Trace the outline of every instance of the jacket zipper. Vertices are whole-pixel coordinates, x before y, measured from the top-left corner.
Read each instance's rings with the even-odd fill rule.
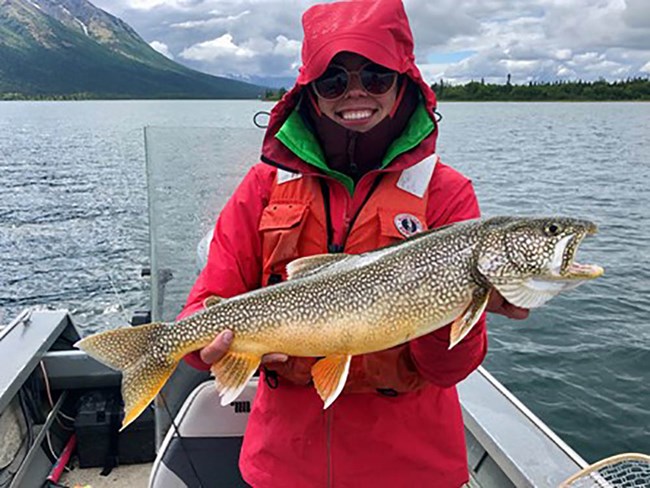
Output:
[[[325,179],[321,179],[321,189],[323,196],[327,224],[327,236],[328,252],[332,253],[343,252],[347,238],[358,216],[365,205],[378,186],[383,174],[376,175],[376,177],[362,204],[357,211],[348,224],[344,234],[344,239],[342,244],[333,244],[333,226],[331,220],[330,200],[329,187]],[[332,445],[331,439],[333,416],[331,407],[325,411],[326,419],[326,439],[327,471],[327,488],[333,487],[333,466],[331,449]]]
[[[330,189],[325,177],[320,179],[320,186],[324,204],[327,232],[327,248],[329,253],[340,253],[344,251],[345,245],[350,232],[357,218],[376,189],[385,173],[381,172],[374,177],[375,178],[371,186],[362,203],[359,207],[354,215],[350,218],[346,215],[344,218],[344,223],[345,227],[343,240],[341,244],[335,244],[333,236],[334,232],[332,222],[330,204]]]
[[[357,165],[355,155],[356,149],[357,133],[352,131],[349,136],[347,143],[347,147],[348,163],[350,172],[349,176],[353,179],[356,185],[359,179],[359,169]]]
[[[379,173],[375,178],[361,205],[358,208],[356,212],[352,217],[349,222],[348,226],[345,233],[345,237],[342,246],[344,248],[351,231],[355,223],[357,218],[379,185],[380,182],[383,177],[384,173]]]

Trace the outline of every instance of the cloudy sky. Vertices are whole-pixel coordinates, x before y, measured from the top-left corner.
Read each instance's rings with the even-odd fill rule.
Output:
[[[637,76],[650,76],[650,0],[404,0],[416,42],[416,59],[427,81],[432,83],[441,79],[459,83],[483,78],[488,82],[503,83],[510,72],[513,83],[525,83],[529,81],[620,79]],[[96,5],[128,22],[152,47],[178,62],[208,73],[260,81],[275,78],[277,84],[290,85],[297,73],[302,35],[300,20],[302,12],[316,1],[299,0],[90,0]]]

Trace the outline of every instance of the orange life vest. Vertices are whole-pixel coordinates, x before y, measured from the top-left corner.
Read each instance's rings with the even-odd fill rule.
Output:
[[[328,215],[320,177],[304,175],[278,170],[268,205],[263,212],[259,227],[262,238],[263,285],[268,285],[286,279],[286,265],[294,259],[328,252]],[[349,254],[358,254],[396,243],[427,228],[426,214],[428,203],[428,187],[438,158],[435,154],[402,171],[384,173],[374,190],[360,210],[349,231],[342,251]],[[351,393],[380,391],[389,394],[417,389],[425,385],[426,381],[419,375],[410,357],[407,343],[388,350],[354,357],[344,392]],[[311,381],[310,369],[316,358],[292,358],[286,363],[273,365],[270,376],[278,375],[298,384],[307,384]]]

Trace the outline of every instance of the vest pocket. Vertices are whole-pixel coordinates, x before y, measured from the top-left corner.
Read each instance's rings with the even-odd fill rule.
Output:
[[[387,396],[398,396],[396,394],[418,390],[428,383],[419,373],[411,357],[408,344],[403,344],[387,350],[353,357],[347,381],[343,393],[377,393]]]
[[[286,274],[285,269],[287,264],[298,257],[299,253],[298,246],[305,222],[308,209],[307,204],[297,203],[273,203],[267,207],[263,211],[259,226],[259,231],[262,236],[263,249],[265,284],[271,274],[278,274],[285,278]]]

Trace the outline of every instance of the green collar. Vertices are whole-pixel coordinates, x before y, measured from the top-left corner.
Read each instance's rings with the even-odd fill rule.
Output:
[[[354,189],[354,181],[348,176],[338,171],[329,168],[319,143],[315,136],[306,126],[297,110],[293,110],[278,132],[275,137],[298,157],[307,163],[319,169],[328,175],[342,182],[352,195]],[[410,119],[404,131],[389,147],[380,165],[380,169],[385,168],[400,155],[412,149],[421,143],[435,128],[435,124],[427,112],[424,103],[420,102]]]

